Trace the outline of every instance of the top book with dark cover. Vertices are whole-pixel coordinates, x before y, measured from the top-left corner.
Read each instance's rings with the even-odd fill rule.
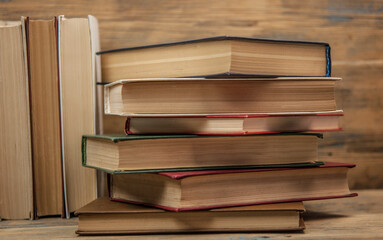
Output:
[[[194,77],[198,76],[213,77],[226,75],[238,77],[255,76],[268,76],[272,77],[283,76],[331,76],[331,66],[330,47],[328,43],[275,40],[226,36],[220,36],[193,40],[136,47],[117,49],[100,52],[102,63],[102,82],[109,83],[122,79],[145,78]]]

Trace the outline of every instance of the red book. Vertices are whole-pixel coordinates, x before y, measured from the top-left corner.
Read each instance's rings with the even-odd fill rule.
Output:
[[[274,168],[252,169],[220,170],[173,172],[127,174],[118,174],[112,175],[109,183],[111,200],[142,204],[173,211],[181,211],[261,204],[326,199],[358,196],[356,193],[351,193],[348,186],[347,175],[348,169],[356,166],[352,164],[336,163],[328,162],[318,167],[306,168]]]
[[[204,114],[198,115],[166,114],[147,114],[136,116],[131,116],[127,118],[125,126],[125,134],[198,134],[202,135],[255,134],[260,134],[286,132],[303,132],[308,131],[312,132],[335,131],[342,130],[339,123],[340,116],[343,116],[343,111],[339,110],[338,111],[316,112],[277,113],[259,114]]]

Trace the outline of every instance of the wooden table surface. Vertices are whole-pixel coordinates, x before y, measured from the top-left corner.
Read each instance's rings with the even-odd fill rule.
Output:
[[[220,239],[229,240],[254,240],[277,239],[383,239],[383,190],[359,190],[359,197],[342,199],[306,202],[305,204],[307,211],[304,216],[306,226],[306,230],[301,233],[239,233],[235,234],[231,233],[219,234],[193,234],[151,235],[103,236],[82,237],[79,239],[132,239],[136,240],[145,239],[165,239],[176,240],[197,239],[216,240]],[[0,222],[0,239],[4,240],[17,239],[74,239],[80,237],[74,233],[76,232],[78,219],[45,218],[33,221],[28,220],[8,221],[4,221]]]

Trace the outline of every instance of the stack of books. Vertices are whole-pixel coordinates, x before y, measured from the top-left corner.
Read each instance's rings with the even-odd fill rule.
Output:
[[[347,173],[352,164],[320,162],[318,158],[318,142],[323,137],[320,132],[340,130],[339,119],[344,112],[337,110],[335,100],[335,83],[341,79],[331,77],[330,46],[324,43],[270,40],[235,37],[216,37],[189,41],[114,50],[97,53],[101,59],[102,81],[105,85],[102,113],[126,119],[125,125],[116,126],[127,135],[84,135],[82,141],[82,162],[84,166],[101,170],[108,173],[109,199],[100,198],[77,210],[79,217],[78,234],[111,234],[134,233],[235,231],[283,231],[302,230],[304,226],[300,214],[304,209],[302,201],[356,196],[348,188]],[[101,128],[110,128],[105,121]]]
[[[331,77],[330,46],[324,43],[299,42],[233,37],[218,37],[181,42],[99,52],[98,22],[94,17],[69,19],[61,16],[40,20],[27,17],[15,22],[0,21],[0,163],[0,219],[21,219],[57,215],[69,217],[76,209],[79,216],[79,234],[109,234],[132,233],[237,231],[294,231],[304,229],[301,213],[305,209],[301,201],[357,196],[349,191],[347,173],[352,164],[320,162],[318,158],[318,143],[322,137],[321,132],[340,130],[339,121],[344,112],[337,109],[334,96],[335,84],[341,79]],[[108,198],[97,198],[96,168],[108,174]]]

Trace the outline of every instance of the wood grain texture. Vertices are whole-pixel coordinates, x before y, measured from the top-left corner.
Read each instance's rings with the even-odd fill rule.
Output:
[[[262,0],[258,1],[244,0],[235,1],[225,0],[213,0],[209,1],[197,0],[164,1],[146,0],[115,0],[106,2],[99,0],[90,2],[83,0],[74,0],[51,2],[39,0],[33,2],[22,0],[4,0],[0,5],[0,19],[18,20],[20,15],[28,15],[36,17],[45,17],[49,15],[65,14],[69,17],[78,16],[84,17],[88,14],[95,15],[100,21],[101,50],[191,39],[221,35],[231,35],[292,40],[301,40],[329,42],[332,48],[333,76],[343,77],[344,81],[340,83],[337,93],[338,106],[345,111],[344,124],[345,132],[327,133],[320,147],[320,153],[324,160],[330,160],[357,163],[358,167],[350,173],[350,185],[355,188],[383,188],[383,124],[381,124],[383,99],[383,57],[382,53],[383,49],[383,1],[373,0],[350,0],[300,1]]]
[[[164,234],[158,235],[137,235],[115,236],[82,236],[81,239],[131,239],[137,240],[146,239],[180,240],[199,239],[214,240],[218,239],[227,240],[288,239],[303,239],[308,240],[331,239],[383,239],[383,230],[381,227],[383,223],[383,205],[380,203],[383,198],[383,190],[360,190],[358,197],[333,200],[329,200],[305,202],[306,212],[304,218],[306,228],[304,232],[290,233],[231,233],[209,234],[176,234],[168,235]],[[77,228],[78,219],[74,218],[67,220],[56,218],[43,218],[43,219],[32,221],[21,220],[17,221],[0,221],[0,239],[4,240],[23,239],[78,239],[75,231]]]

